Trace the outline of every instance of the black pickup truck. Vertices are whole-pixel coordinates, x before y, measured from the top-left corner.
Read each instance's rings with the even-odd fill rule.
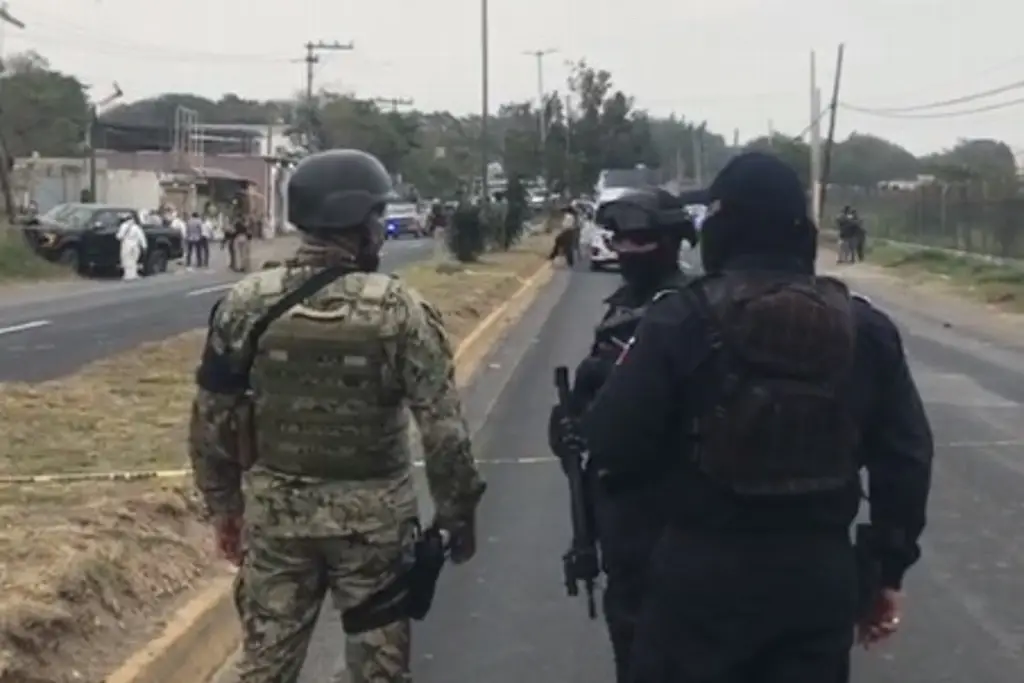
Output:
[[[170,261],[180,259],[183,254],[183,239],[179,232],[162,224],[143,226],[135,209],[116,205],[69,203],[57,205],[49,211],[28,221],[24,228],[26,238],[37,254],[48,260],[65,264],[84,275],[106,272],[120,272],[120,244],[116,236],[119,226],[130,217],[139,222],[147,237],[147,247],[140,259],[140,271],[146,275],[165,272]]]

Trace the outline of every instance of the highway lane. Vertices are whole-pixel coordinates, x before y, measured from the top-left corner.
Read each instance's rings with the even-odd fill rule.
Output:
[[[578,359],[601,308],[600,299],[616,285],[615,275],[559,272],[537,306],[498,349],[466,396],[479,454],[491,486],[479,517],[480,553],[468,566],[445,569],[433,613],[414,632],[414,678],[418,683],[551,681],[561,683],[611,683],[613,677],[607,640],[600,623],[587,621],[582,600],[567,600],[562,591],[560,558],[569,536],[565,482],[545,443],[547,407],[552,399],[551,367]],[[938,448],[930,521],[922,562],[912,570],[906,587],[908,595],[904,629],[893,642],[875,651],[856,654],[854,680],[860,683],[1017,683],[1024,679],[1024,542],[1020,533],[1024,517],[1024,355],[1010,347],[981,341],[910,311],[891,308],[905,335],[909,355],[933,422]],[[323,611],[302,681],[324,681],[343,666],[343,637],[332,607]],[[859,282],[857,287],[886,309],[885,292]],[[218,683],[236,680],[226,672]]]
[[[211,306],[240,276],[228,271],[215,269],[211,271],[180,271],[133,282],[110,281],[42,284],[37,290],[18,288],[0,293],[0,381],[21,381],[36,382],[65,375],[92,361],[133,347],[143,342],[162,339],[204,325]],[[435,246],[432,240],[405,240],[386,243],[381,266],[385,270],[394,270],[432,255]]]

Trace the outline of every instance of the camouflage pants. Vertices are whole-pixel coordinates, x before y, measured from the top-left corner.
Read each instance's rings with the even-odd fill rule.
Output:
[[[235,583],[235,600],[243,631],[243,649],[238,671],[240,683],[297,683],[325,595],[330,589],[335,607],[340,611],[360,602],[392,579],[405,545],[401,542],[371,544],[362,538],[271,538],[253,535],[248,538],[245,558]],[[408,620],[374,631],[347,638],[345,649],[350,683],[409,683],[410,627]]]

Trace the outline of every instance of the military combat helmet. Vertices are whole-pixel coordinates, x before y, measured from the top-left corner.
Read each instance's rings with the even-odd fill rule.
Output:
[[[631,188],[622,190],[620,194],[611,200],[605,200],[598,209],[595,222],[619,236],[654,237],[667,231],[673,235],[696,242],[696,235],[692,218],[681,201],[669,192],[660,188]]]
[[[373,155],[354,149],[334,149],[306,156],[294,169],[287,185],[288,220],[300,230],[310,232],[345,230],[361,227],[369,215],[376,210],[381,210],[393,193],[392,180],[383,164]]]

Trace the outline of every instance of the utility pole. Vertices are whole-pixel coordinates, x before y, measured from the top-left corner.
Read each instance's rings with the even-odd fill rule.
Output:
[[[2,134],[2,119],[3,115],[2,104],[0,104],[0,186],[8,217],[13,226],[15,216],[14,195],[8,167],[9,162],[14,158],[9,156],[7,143]],[[8,3],[4,0],[0,5],[0,87],[2,87],[2,81],[4,74],[3,55],[4,33],[7,23],[18,29],[24,30],[26,25],[10,13]],[[0,97],[0,103],[2,103],[2,97]]]
[[[821,131],[820,127],[821,111],[820,91],[817,85],[816,68],[816,55],[813,50],[810,54],[810,158],[810,185],[809,189],[812,199],[812,214],[816,222],[820,224],[822,213],[820,204],[821,160]]]
[[[319,53],[334,51],[350,51],[354,49],[353,41],[343,45],[338,41],[328,43],[324,41],[309,41],[304,45],[306,54],[303,60],[306,64],[306,94],[307,116],[307,142],[312,147],[313,139],[313,133],[315,126],[314,82],[315,72],[315,65],[321,61]]]
[[[412,99],[406,98],[397,98],[377,97],[372,99],[376,104],[390,106],[391,112],[397,114],[399,106],[411,106],[415,103]]]
[[[546,56],[556,53],[557,49],[549,48],[550,49],[526,51],[522,54],[533,57],[536,61],[537,90],[538,98],[538,114],[539,120],[540,142],[541,150],[545,149],[547,126],[545,106],[543,74],[543,63]]]
[[[488,167],[488,129],[489,107],[489,0],[481,0],[481,108],[480,149],[481,195],[481,200],[485,205],[490,201],[487,175]]]
[[[842,42],[838,48],[832,95],[830,103],[830,118],[827,138],[825,143],[821,177],[820,179],[819,208],[820,214],[816,217],[820,226],[822,220],[827,196],[827,188],[829,181],[832,155],[834,144],[835,130],[845,46]]]
[[[90,104],[87,137],[89,160],[89,189],[91,202],[98,202],[97,189],[97,146],[95,136],[95,131],[98,121],[99,111],[123,96],[123,92],[116,81],[113,85],[114,90],[110,95],[97,102]]]

